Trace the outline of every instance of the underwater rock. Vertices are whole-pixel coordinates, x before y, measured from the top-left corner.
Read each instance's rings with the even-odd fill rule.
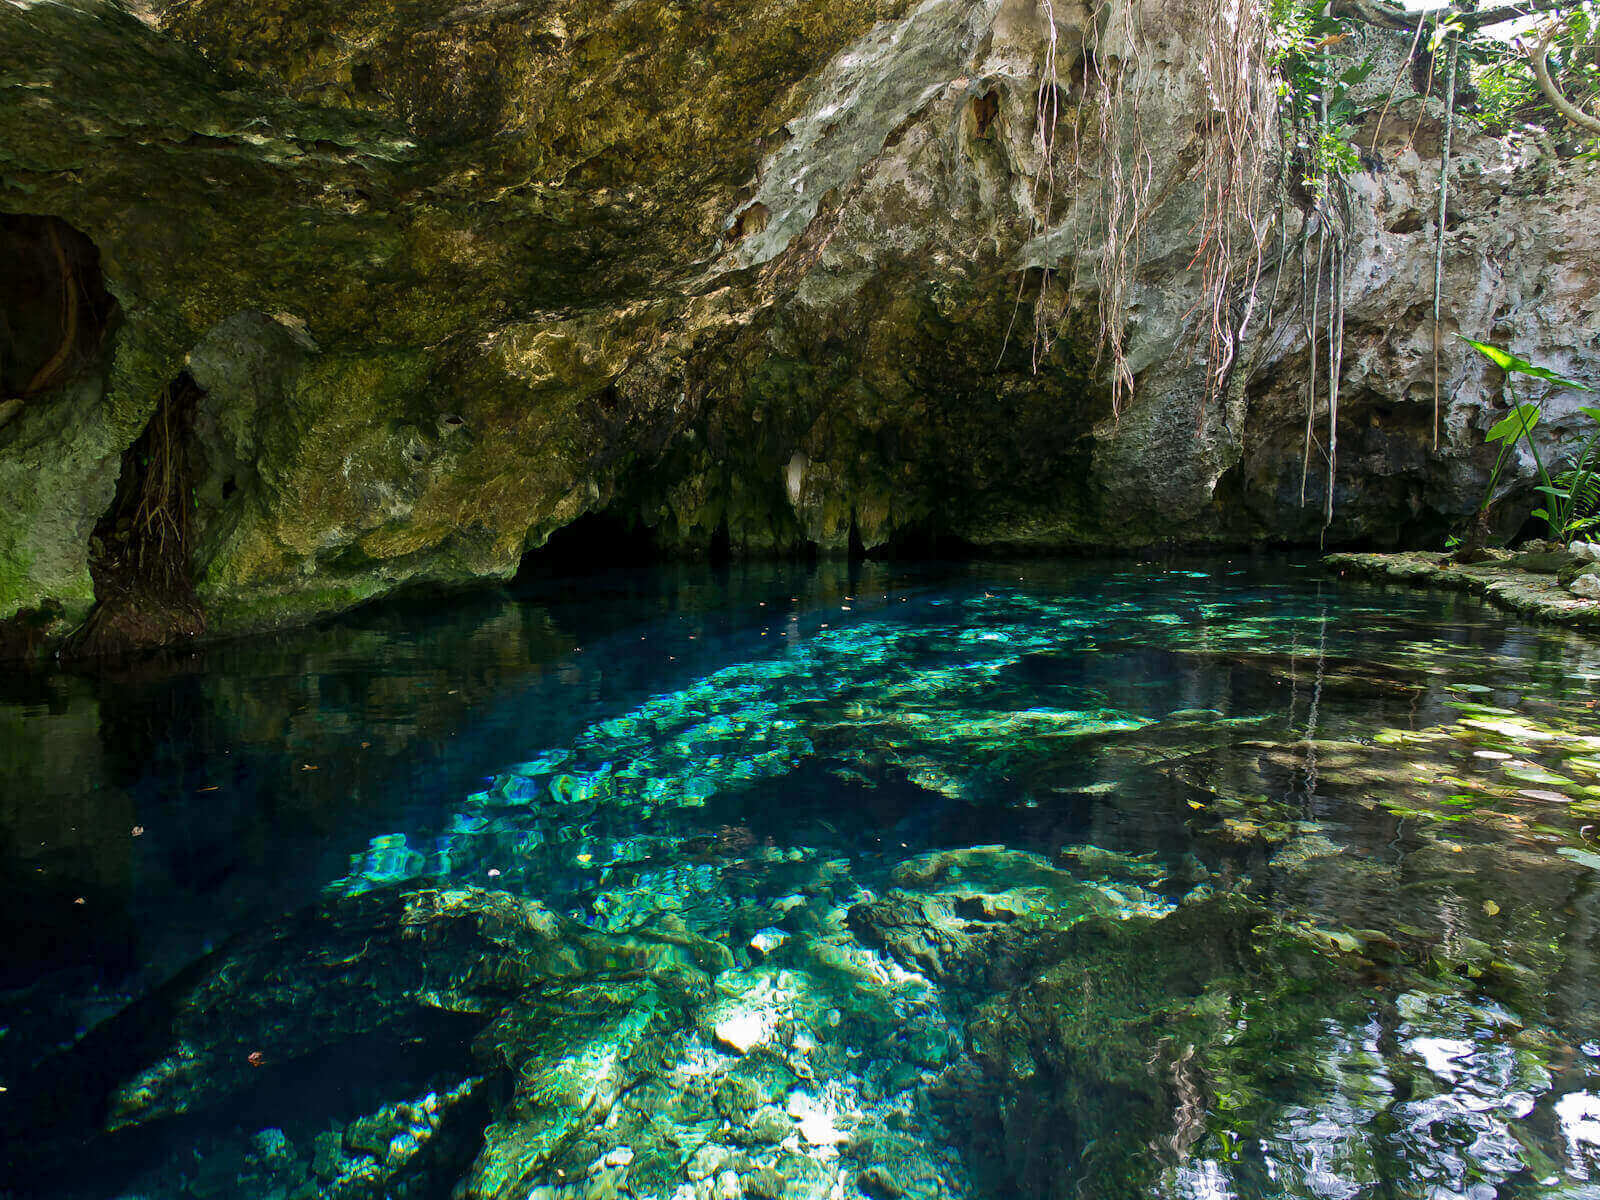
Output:
[[[1055,867],[1044,856],[1001,846],[981,846],[922,855],[898,865],[892,873],[896,888],[850,909],[849,926],[867,945],[880,946],[907,969],[921,972],[942,985],[970,991],[991,989],[1025,975],[1050,955],[1052,946],[1078,921],[1094,915],[1118,917],[1164,913],[1171,906],[1133,882],[1111,884]]]
[[[930,1157],[917,1139],[879,1124],[859,1129],[843,1153],[858,1166],[856,1185],[873,1200],[951,1200],[960,1193],[953,1190],[938,1160]]]
[[[713,1027],[714,1036],[718,1045],[734,1053],[742,1055],[764,1040],[772,1031],[771,1027],[758,1012],[745,1011],[720,1019]]]
[[[602,1120],[629,1076],[611,1068],[629,1058],[621,1052],[710,992],[710,975],[728,963],[727,950],[681,931],[600,934],[531,902],[477,888],[382,890],[333,900],[234,941],[103,1024],[10,1089],[3,1118],[10,1169],[25,1174],[29,1160],[56,1155],[63,1143],[132,1129],[251,1092],[352,1046],[465,1045],[462,1033],[479,1030],[462,1067],[519,1081],[510,1111],[492,1130],[485,1156],[535,1158],[575,1120]],[[428,1114],[396,1110],[352,1125],[343,1149],[391,1169],[417,1154],[433,1124]],[[499,1196],[499,1186],[472,1193]],[[492,1171],[481,1163],[474,1179]]]
[[[1360,959],[1341,959],[1278,927],[1272,915],[1246,901],[1227,897],[1186,904],[1165,917],[1084,921],[1063,938],[1054,963],[1028,982],[981,1004],[968,1029],[973,1053],[992,1098],[993,1134],[976,1127],[973,1154],[994,1156],[1009,1188],[1022,1197],[1141,1197],[1164,1163],[1178,1161],[1200,1136],[1212,1104],[1234,1102],[1223,1091],[1229,1078],[1261,1068],[1262,1055],[1312,1033],[1334,1015],[1349,1017],[1363,1007],[1354,983]]]
[[[317,1134],[310,1166],[300,1166],[300,1172],[315,1195],[347,1200],[379,1200],[384,1197],[425,1199],[451,1187],[475,1154],[492,1107],[493,1088],[481,1077],[471,1077],[444,1091],[431,1091],[409,1102],[387,1104],[348,1123],[341,1133],[337,1128]],[[272,1130],[251,1139],[256,1142]]]

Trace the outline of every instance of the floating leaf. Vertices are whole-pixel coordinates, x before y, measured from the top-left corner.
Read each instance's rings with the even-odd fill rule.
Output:
[[[1568,804],[1572,802],[1570,797],[1560,793],[1541,789],[1522,789],[1516,794],[1527,798],[1555,803]]]
[[[1564,777],[1534,765],[1508,766],[1503,769],[1505,775],[1519,782],[1534,784],[1566,785],[1570,782]]]
[[[1578,863],[1600,872],[1600,854],[1568,847],[1560,847],[1557,853]]]

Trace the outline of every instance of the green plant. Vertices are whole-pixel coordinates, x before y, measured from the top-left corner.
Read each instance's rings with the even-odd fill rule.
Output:
[[[1501,445],[1478,513],[1479,522],[1491,503],[1502,470],[1519,440],[1527,443],[1542,481],[1537,490],[1546,496],[1546,504],[1531,514],[1545,521],[1555,539],[1564,543],[1577,533],[1600,523],[1600,518],[1591,515],[1600,499],[1600,472],[1596,468],[1596,453],[1600,448],[1600,429],[1585,439],[1571,463],[1553,479],[1546,469],[1532,432],[1542,418],[1542,406],[1532,403],[1517,404],[1511,413],[1494,424],[1486,434],[1486,443]],[[1464,341],[1507,374],[1541,378],[1572,389],[1590,391],[1589,386],[1532,363],[1504,349],[1461,336]],[[1584,414],[1600,424],[1600,408],[1582,408]]]
[[[1501,55],[1472,63],[1471,79],[1477,98],[1477,119],[1492,132],[1502,133],[1517,126],[1538,100],[1537,86],[1525,61]]]
[[[1596,455],[1600,448],[1600,428],[1583,441],[1567,467],[1554,475],[1551,484],[1538,489],[1547,496],[1547,505],[1534,511],[1533,516],[1546,520],[1560,542],[1569,541],[1578,534],[1600,525],[1600,517],[1595,511],[1600,505],[1600,466]],[[1600,408],[1585,407],[1579,411],[1600,424]]]

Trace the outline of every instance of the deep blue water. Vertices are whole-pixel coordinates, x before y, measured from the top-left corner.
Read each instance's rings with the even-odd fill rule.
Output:
[[[781,1175],[785,1194],[971,1196],[1128,1194],[1473,1197],[1600,1194],[1600,649],[1579,635],[1517,623],[1475,601],[1333,580],[1309,560],[1222,558],[1191,561],[643,568],[537,578],[501,594],[384,603],[317,628],[85,673],[17,673],[0,683],[0,870],[11,927],[0,951],[0,1086],[21,1095],[90,1054],[91,1033],[198,962],[294,912],[441,882],[528,897],[600,936],[666,927],[727,947],[736,965],[704,1012],[659,1042],[639,1096],[694,1061],[715,1081],[760,1051],[730,1051],[717,1023],[723,1008],[809,1066],[768,1104],[795,1132],[763,1141],[720,1108],[678,1115],[670,1136],[627,1105],[511,1177],[468,1136],[449,1163],[370,1179],[353,1121],[482,1073],[454,1025],[411,1037],[402,1062],[374,1030],[190,1101],[131,1139],[107,1139],[97,1118],[51,1126],[13,1112],[4,1128],[47,1149],[8,1159],[14,1196],[448,1195],[476,1161],[470,1195],[658,1195],[683,1200]],[[1056,1132],[1030,1128],[989,1092],[1019,1086],[988,1040],[1063,954],[1088,979],[1097,962],[1084,940],[1026,953],[994,932],[1000,979],[923,970],[859,915],[871,899],[915,891],[982,931],[1107,920],[1152,932],[1233,896],[1270,915],[1270,937],[1327,961],[1288,994],[1200,932],[1142,993],[1122,1003],[1144,1072],[1076,1074],[1100,1050],[1042,1045],[1027,1084]],[[865,972],[904,1028],[891,1036],[822,982],[845,967]],[[1051,995],[1058,1042],[1104,989]],[[462,1120],[477,1134],[512,1110],[496,1099]],[[314,1138],[332,1128],[339,1154],[315,1166]],[[942,1048],[905,1052],[907,1028]],[[1094,1124],[1123,1103],[1115,1132]]]

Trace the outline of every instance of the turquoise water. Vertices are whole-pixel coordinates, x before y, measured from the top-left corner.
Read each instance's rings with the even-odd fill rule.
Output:
[[[14,923],[0,962],[1,1195],[81,1197],[993,1197],[1600,1197],[1600,643],[1511,621],[1474,601],[1334,580],[1306,561],[644,569],[552,577],[503,595],[379,606],[317,630],[84,676],[16,675],[0,687],[0,871]]]

